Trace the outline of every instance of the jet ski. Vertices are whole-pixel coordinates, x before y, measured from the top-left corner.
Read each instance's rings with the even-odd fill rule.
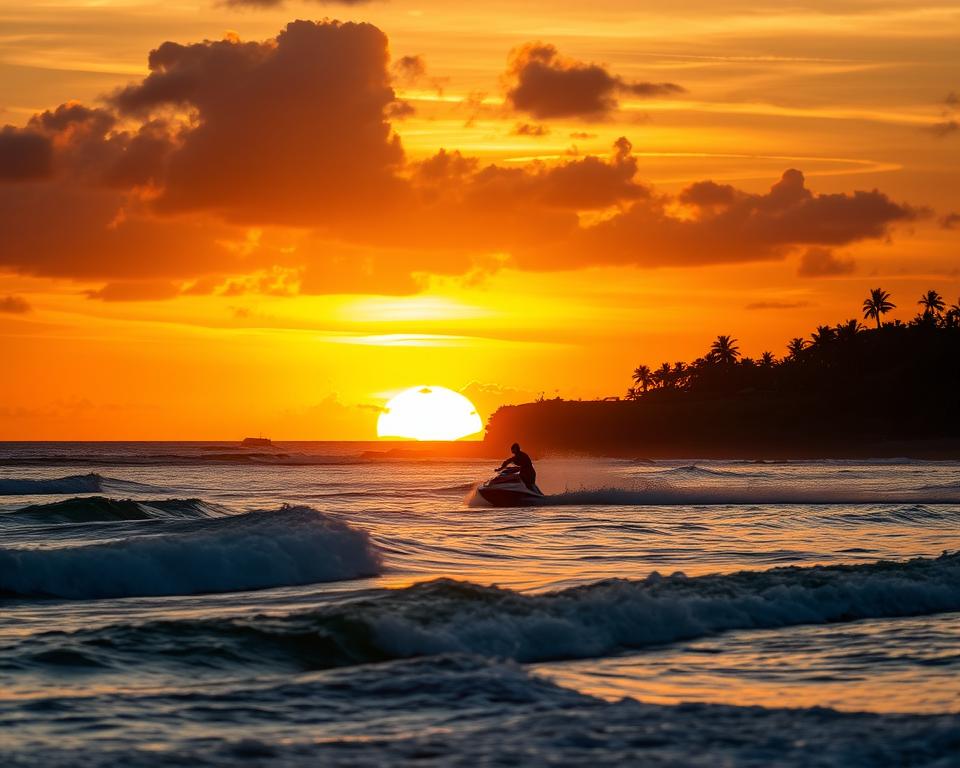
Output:
[[[527,487],[525,483],[520,479],[519,467],[509,467],[497,472],[493,478],[482,484],[477,489],[478,495],[495,507],[533,506],[546,497],[535,485],[533,490]]]

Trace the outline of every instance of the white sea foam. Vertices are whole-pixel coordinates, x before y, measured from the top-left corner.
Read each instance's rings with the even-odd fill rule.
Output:
[[[768,628],[872,618],[908,616],[960,610],[960,553],[933,559],[918,558],[904,563],[881,562],[859,566],[796,567],[691,578],[679,574],[665,577],[655,574],[641,581],[614,580],[538,596],[445,580],[419,585],[396,595],[349,608],[350,617],[368,624],[384,653],[396,657],[462,652],[510,658],[524,662],[600,656],[626,648],[638,648],[737,629]]]

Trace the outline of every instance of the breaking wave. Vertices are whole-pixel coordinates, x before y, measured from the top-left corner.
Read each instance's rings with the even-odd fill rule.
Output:
[[[119,521],[208,518],[222,516],[227,513],[198,499],[173,499],[138,501],[128,499],[118,500],[100,496],[90,496],[28,506],[0,516],[0,523],[29,523],[34,524],[108,522]]]
[[[639,581],[611,580],[550,593],[533,595],[446,579],[423,583],[375,597],[282,616],[157,621],[137,626],[106,627],[50,637],[51,646],[80,658],[97,654],[106,644],[129,663],[174,655],[184,663],[204,664],[214,657],[247,665],[273,662],[313,669],[459,652],[528,663],[604,656],[613,653],[717,634],[728,630],[769,628],[960,611],[960,553],[900,562],[880,562],[856,566],[794,567],[695,577],[654,575]],[[373,566],[357,549],[354,565]]]
[[[102,476],[95,472],[81,475],[73,475],[57,478],[20,478],[0,479],[0,496],[35,495],[48,495],[82,493],[125,492],[129,493],[152,492],[158,489],[154,486]]]
[[[286,507],[276,511],[261,511],[225,517],[164,522],[159,532],[150,531],[120,539],[89,544],[41,548],[0,548],[0,593],[82,599],[139,596],[179,595],[250,590],[358,578],[379,574],[381,567],[380,555],[365,532],[308,507]],[[175,500],[134,506],[148,512],[151,508],[173,517],[190,509],[204,517],[206,510],[202,502]],[[128,504],[104,499],[100,511],[120,505]]]

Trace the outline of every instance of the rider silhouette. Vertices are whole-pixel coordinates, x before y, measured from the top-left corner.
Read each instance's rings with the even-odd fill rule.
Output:
[[[514,464],[520,468],[519,475],[522,482],[532,491],[540,493],[539,489],[536,485],[536,473],[532,461],[528,455],[521,450],[518,443],[514,443],[511,447],[512,455],[503,462],[498,469],[498,471],[504,469],[510,464]]]

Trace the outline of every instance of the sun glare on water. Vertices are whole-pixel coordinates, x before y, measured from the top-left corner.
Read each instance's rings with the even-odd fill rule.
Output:
[[[474,405],[466,397],[445,387],[433,386],[422,386],[408,389],[393,397],[386,405],[378,420],[377,433],[380,438],[402,438],[426,441],[454,440],[478,433],[483,429],[483,423]]]

